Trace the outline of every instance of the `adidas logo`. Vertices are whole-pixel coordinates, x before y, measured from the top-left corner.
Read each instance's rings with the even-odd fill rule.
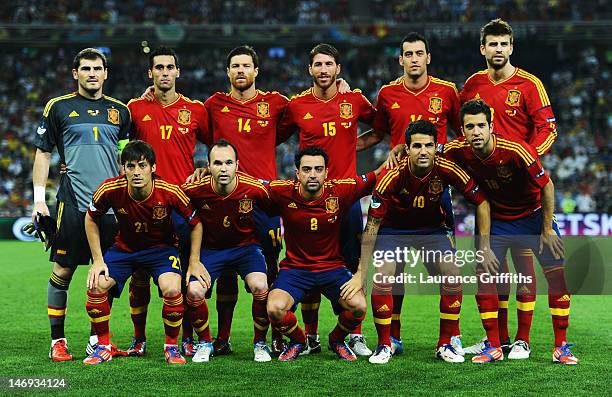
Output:
[[[478,92],[475,97],[472,99],[480,99],[480,96]]]
[[[69,117],[79,117],[79,115],[74,109],[69,115]]]
[[[409,195],[409,192],[404,188],[403,188],[400,193],[400,194]]]
[[[97,309],[94,308],[94,309],[89,310],[88,313],[94,315],[101,313],[101,310]]]
[[[569,295],[565,294],[567,295],[563,295],[561,298],[557,299],[557,302],[563,302],[570,301],[570,299]]]
[[[222,110],[221,111],[221,112],[226,113],[226,112],[230,112],[229,108],[226,106],[224,106]]]
[[[384,305],[377,309],[376,312],[383,312],[388,311],[390,310],[388,306],[389,305],[384,304]]]
[[[151,118],[148,114],[146,115],[142,118],[142,121],[150,121],[151,119]]]
[[[291,208],[296,209],[297,207],[297,205],[293,202],[291,202],[288,206],[288,208]]]
[[[400,105],[396,102],[395,101],[391,107],[391,109],[399,109],[400,107]]]
[[[450,308],[457,308],[461,307],[461,302],[460,302],[457,300],[448,307]]]
[[[119,214],[127,215],[127,211],[123,208],[120,208],[118,211]]]
[[[529,294],[531,292],[529,288],[525,285],[523,285],[519,290],[520,293]]]
[[[211,209],[208,204],[204,204],[201,208],[204,210],[209,210]]]
[[[309,113],[309,112],[305,114],[307,115],[304,115],[303,119],[306,120],[311,119],[314,117]]]

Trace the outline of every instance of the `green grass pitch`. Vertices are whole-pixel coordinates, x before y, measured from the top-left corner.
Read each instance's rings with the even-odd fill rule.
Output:
[[[297,395],[338,396],[439,394],[468,395],[609,395],[609,377],[612,372],[610,345],[612,338],[612,296],[573,296],[569,339],[577,344],[572,351],[582,360],[578,366],[560,366],[551,364],[552,331],[546,296],[538,296],[532,331],[532,357],[526,361],[507,361],[481,366],[469,362],[453,365],[433,359],[438,330],[438,298],[434,296],[407,296],[402,316],[405,355],[394,357],[387,366],[374,366],[361,357],[356,363],[339,362],[327,349],[320,355],[303,357],[293,363],[256,363],[252,361],[252,327],[250,317],[250,297],[241,290],[232,331],[234,354],[214,359],[210,363],[169,366],[163,360],[163,331],[160,301],[154,293],[148,316],[148,352],[146,358],[120,358],[99,366],[82,365],[89,327],[84,306],[86,267],[77,271],[70,288],[66,332],[75,361],[54,364],[48,359],[49,329],[46,313],[46,292],[50,266],[39,244],[2,241],[0,245],[0,269],[2,313],[0,360],[0,377],[65,377],[70,386],[57,394],[118,396],[125,395]],[[125,348],[129,344],[131,332],[127,294],[114,304],[111,325],[114,342]],[[483,335],[473,296],[465,296],[461,322],[464,345],[472,344]],[[320,317],[322,342],[335,323],[329,304],[323,302]],[[363,326],[370,347],[374,346],[376,339],[370,312]],[[515,306],[511,298],[510,311],[511,336],[516,328]],[[216,313],[213,302],[209,302],[213,335],[216,330]],[[3,388],[0,394],[15,394]]]

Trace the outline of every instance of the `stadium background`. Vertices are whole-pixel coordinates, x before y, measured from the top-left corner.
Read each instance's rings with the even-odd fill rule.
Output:
[[[507,19],[516,31],[512,63],[540,77],[548,91],[558,123],[559,138],[543,161],[555,179],[557,212],[612,213],[612,145],[610,138],[612,127],[610,69],[612,62],[612,6],[605,0],[570,1],[566,0],[433,0],[429,1],[297,0],[214,1],[189,0],[173,3],[157,0],[120,1],[20,0],[0,4],[0,44],[4,61],[0,86],[0,218],[29,217],[32,199],[31,173],[34,153],[33,139],[44,105],[51,98],[76,89],[70,72],[73,55],[86,46],[103,48],[109,59],[109,77],[103,92],[125,102],[141,93],[148,84],[146,50],[163,43],[178,50],[181,71],[176,90],[193,99],[204,100],[215,91],[228,89],[224,55],[234,46],[245,43],[253,45],[261,58],[256,86],[263,90],[277,90],[288,96],[301,92],[312,84],[307,73],[308,51],[319,42],[333,43],[341,51],[342,77],[374,102],[379,88],[401,74],[397,59],[400,37],[415,29],[429,38],[432,57],[429,74],[455,82],[460,90],[469,75],[486,67],[478,50],[480,25],[497,16]],[[22,316],[23,328],[19,336],[3,327],[3,340],[29,340],[31,334],[42,339],[32,345],[44,352],[47,347],[47,332],[43,293],[47,271],[44,255],[21,243],[2,243],[2,279],[27,277],[23,287],[10,285],[2,294],[2,301],[32,294],[31,304],[36,314],[26,315],[18,307],[5,311],[8,316]],[[600,358],[602,362],[580,371],[584,384],[565,386],[565,391],[603,393],[600,382],[612,369],[603,363],[606,357],[598,354],[597,342],[611,338],[610,330],[600,330],[582,337],[592,337],[579,353],[589,349],[591,365]],[[23,361],[19,348],[3,346],[8,371],[0,375],[57,375],[53,366],[39,367],[43,357],[39,353],[30,361]],[[542,391],[559,392],[554,382],[567,380],[564,374],[550,372],[548,352],[534,365],[521,363],[513,368],[529,372]],[[348,377],[363,377],[368,383],[366,389],[377,393],[376,377],[367,365],[348,371],[345,366],[305,360],[296,367],[304,371],[346,371]],[[589,315],[581,320],[588,329],[593,322],[610,323],[610,317],[602,308],[609,305],[609,297],[593,297],[585,303],[577,298],[576,311],[586,307]],[[70,304],[74,316],[67,331],[85,340],[83,300],[78,292]],[[296,140],[277,147],[279,175],[292,176]],[[367,170],[386,156],[387,142],[358,155],[358,169]],[[303,393],[355,394],[358,382],[343,384],[342,388],[321,389],[295,381]],[[533,328],[545,345],[550,332],[544,298],[538,300],[539,318]],[[418,348],[429,349],[437,321],[434,313],[428,332],[411,329]],[[510,390],[524,391],[497,369],[485,372]],[[472,337],[481,334],[472,301],[466,304],[466,319],[472,318]],[[428,354],[415,357],[424,370],[443,371]],[[167,379],[158,363],[155,368],[137,363],[134,371],[150,371],[151,378]],[[464,386],[481,382],[481,375],[470,368],[460,379]],[[47,191],[51,207],[59,168],[53,166]],[[232,366],[219,367],[212,372],[222,380],[228,376],[225,371],[238,371],[239,360]],[[78,383],[84,391],[97,377],[86,373]],[[413,392],[422,393],[432,390],[428,384],[418,380]],[[453,380],[439,380],[443,391],[456,386]],[[130,382],[130,378],[112,371],[112,367],[103,373]],[[130,329],[125,318],[113,324],[114,329]],[[235,336],[249,339],[248,325]],[[322,313],[322,329],[334,324]],[[76,361],[67,373],[80,373],[80,364]],[[205,148],[197,148],[197,159],[205,159]],[[296,376],[289,370],[276,368],[282,376]],[[149,385],[139,391],[152,395],[156,389]],[[18,256],[22,268],[8,267]],[[127,313],[125,298],[116,309]],[[249,311],[243,298],[237,310]],[[366,330],[373,343],[371,319]],[[459,202],[457,208],[459,215],[467,209]],[[421,297],[434,306],[435,297]],[[152,313],[149,322],[154,325],[158,318]],[[421,318],[420,308],[410,315]],[[288,392],[277,387],[276,394]],[[121,395],[130,390],[118,388]],[[239,316],[236,322],[249,321]],[[248,353],[239,359],[249,360]],[[155,302],[150,312],[156,313]]]

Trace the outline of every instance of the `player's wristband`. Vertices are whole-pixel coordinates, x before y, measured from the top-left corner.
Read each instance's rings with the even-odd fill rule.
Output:
[[[34,186],[34,202],[40,202],[44,203],[46,202],[46,198],[45,187],[41,186]]]

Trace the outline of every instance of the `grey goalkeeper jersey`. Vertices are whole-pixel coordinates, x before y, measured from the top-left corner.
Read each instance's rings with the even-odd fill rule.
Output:
[[[35,146],[43,151],[51,153],[56,146],[62,162],[67,165],[69,171],[61,176],[57,197],[58,201],[69,202],[77,206],[80,211],[86,211],[95,191],[103,181],[119,174],[118,157],[118,140],[128,139],[131,121],[129,111],[125,104],[115,99],[105,96],[97,100],[88,100],[77,93],[73,93],[49,100],[45,107],[42,120],[36,131]]]

